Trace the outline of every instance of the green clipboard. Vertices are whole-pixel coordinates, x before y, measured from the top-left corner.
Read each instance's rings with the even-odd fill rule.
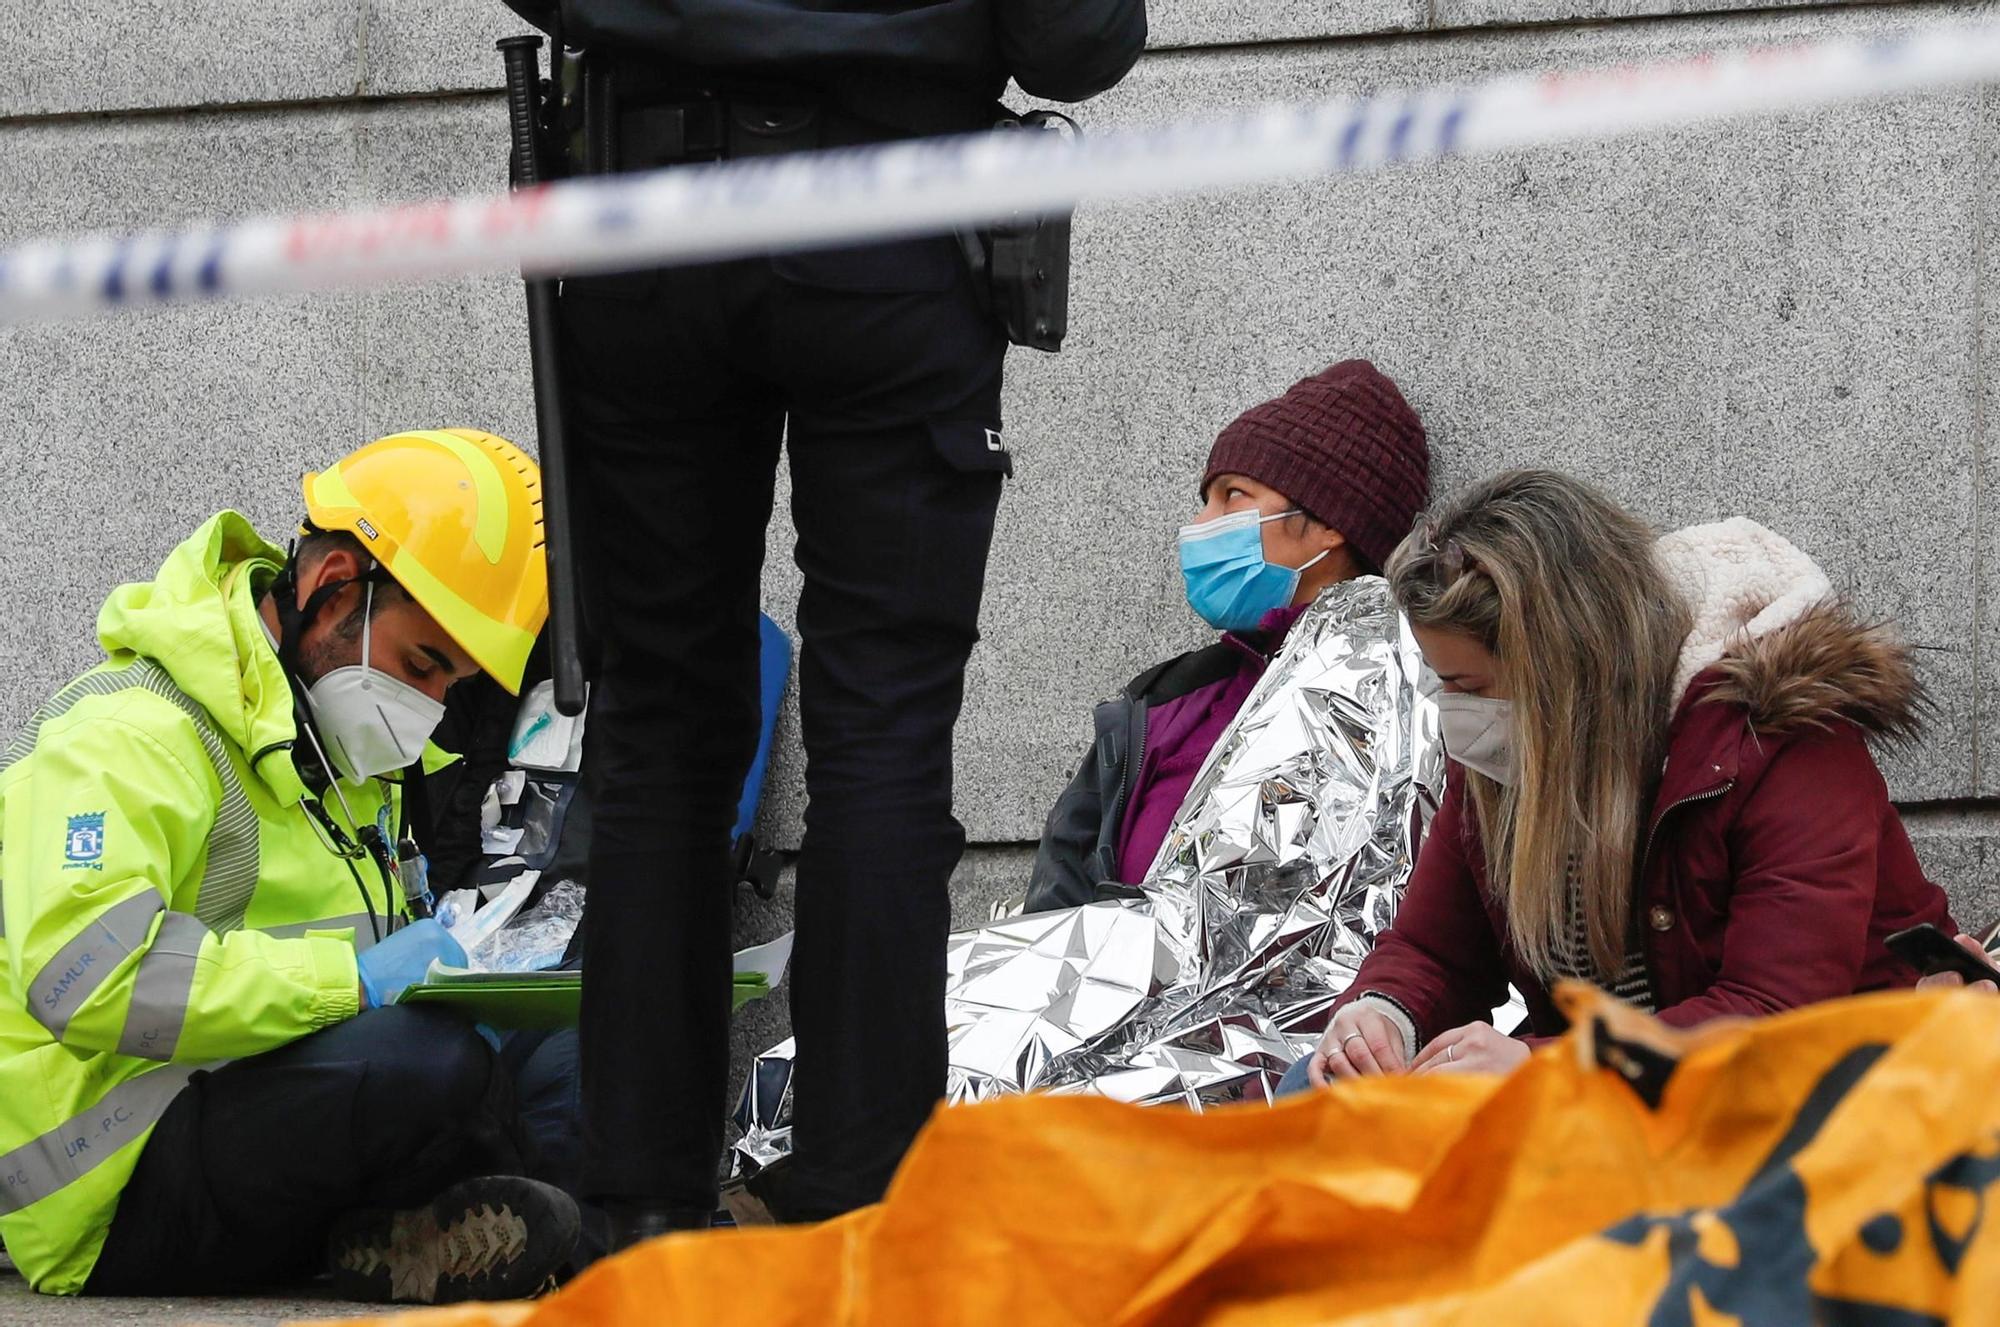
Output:
[[[470,1020],[497,1029],[561,1029],[578,1024],[582,984],[582,972],[504,973],[434,973],[423,983],[406,988],[396,1003],[448,1006]],[[732,990],[732,1011],[768,993],[768,981],[763,973],[737,974]]]
[[[578,1023],[583,975],[581,971],[481,972],[447,967],[434,962],[424,982],[407,987],[395,1003],[442,1005],[456,1010],[472,1021],[502,1030],[542,1030],[574,1027]],[[775,941],[739,952],[735,957],[732,1012],[769,993],[774,981],[782,978],[789,964],[793,936],[789,932]]]

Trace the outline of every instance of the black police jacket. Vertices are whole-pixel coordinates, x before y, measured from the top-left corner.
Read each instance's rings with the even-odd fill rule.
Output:
[[[1147,34],[1144,0],[505,0],[509,7],[537,26],[554,32],[558,19],[567,46],[663,61],[701,71],[795,82],[820,88],[853,113],[921,133],[971,129],[1011,78],[1032,98],[1078,102],[1114,86],[1137,62]]]

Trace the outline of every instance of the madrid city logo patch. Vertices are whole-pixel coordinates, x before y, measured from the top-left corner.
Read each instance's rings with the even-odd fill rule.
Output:
[[[69,816],[65,844],[65,869],[86,869],[103,870],[101,860],[104,849],[106,812],[98,812]]]

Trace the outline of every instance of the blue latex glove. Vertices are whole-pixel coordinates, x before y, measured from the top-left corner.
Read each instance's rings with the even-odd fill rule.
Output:
[[[423,919],[403,927],[360,955],[357,963],[367,1009],[392,1004],[406,988],[423,980],[432,961],[438,959],[448,965],[463,966],[466,962],[465,950],[436,919]]]

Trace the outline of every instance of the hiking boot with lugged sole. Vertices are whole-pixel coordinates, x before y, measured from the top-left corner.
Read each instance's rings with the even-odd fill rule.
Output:
[[[334,1293],[365,1302],[430,1304],[525,1298],[552,1288],[579,1240],[580,1216],[574,1200],[553,1186],[518,1176],[475,1177],[449,1187],[427,1206],[399,1211],[358,1211],[340,1218],[328,1241]]]

